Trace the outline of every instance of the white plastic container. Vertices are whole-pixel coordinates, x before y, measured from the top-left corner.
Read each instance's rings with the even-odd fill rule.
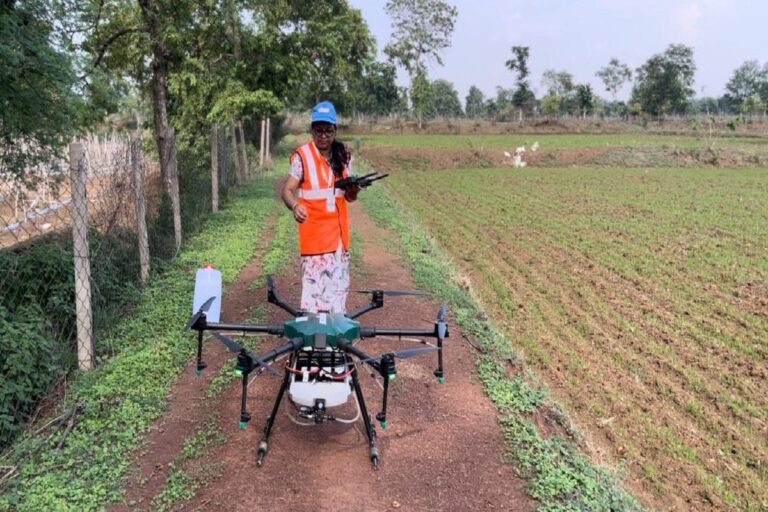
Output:
[[[215,297],[215,299],[206,313],[206,321],[209,323],[217,323],[220,321],[222,288],[222,279],[221,272],[213,268],[210,263],[206,263],[203,267],[197,270],[196,274],[192,314],[196,313],[205,302],[211,297]]]

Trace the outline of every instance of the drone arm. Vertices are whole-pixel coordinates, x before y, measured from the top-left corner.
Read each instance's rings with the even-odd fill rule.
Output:
[[[264,333],[279,336],[283,334],[285,328],[281,325],[265,325],[243,324],[214,323],[216,324],[207,324],[200,330],[230,331],[256,333]]]
[[[360,330],[361,338],[364,338],[380,336],[387,336],[400,337],[405,336],[428,337],[439,337],[436,329],[401,328],[387,328],[365,327],[361,327]]]
[[[262,364],[270,362],[285,354],[292,352],[299,349],[303,346],[303,339],[299,337],[300,338],[295,338],[286,343],[271,350],[258,355],[254,355],[250,353],[247,354],[251,359],[253,363],[252,366],[255,367],[258,363],[254,362],[259,360]]]
[[[281,298],[277,293],[275,286],[274,280],[271,275],[267,277],[267,298],[268,302],[274,304],[284,310],[291,314],[293,317],[297,317],[301,315],[302,311],[298,310],[285,302]]]
[[[351,342],[341,339],[337,341],[339,348],[357,357],[362,361],[374,368],[375,370],[380,372],[381,368],[380,363],[373,358],[368,354],[354,346]]]
[[[365,313],[369,311],[383,307],[384,303],[384,292],[380,290],[374,290],[372,293],[372,298],[370,303],[353,312],[353,313],[347,316],[348,318],[353,319],[357,318]]]

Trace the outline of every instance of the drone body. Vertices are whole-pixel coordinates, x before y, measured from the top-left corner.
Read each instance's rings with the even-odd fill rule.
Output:
[[[438,354],[438,364],[434,374],[441,383],[444,378],[442,359],[443,340],[448,337],[445,307],[441,305],[433,329],[363,327],[355,319],[369,311],[383,307],[385,295],[402,295],[419,294],[412,292],[389,292],[382,290],[371,290],[371,303],[350,314],[308,313],[296,309],[279,299],[271,275],[268,280],[268,301],[290,313],[292,317],[281,325],[233,324],[208,322],[208,317],[219,318],[221,288],[211,290],[210,279],[196,281],[195,308],[185,328],[198,330],[197,370],[198,374],[206,367],[202,359],[203,331],[211,331],[230,350],[238,353],[236,372],[242,379],[240,427],[244,428],[251,417],[246,408],[249,379],[252,372],[257,376],[265,370],[282,376],[283,380],[271,412],[264,427],[262,439],[257,450],[257,465],[261,465],[268,450],[268,439],[283,397],[287,394],[289,400],[297,410],[297,418],[292,420],[302,426],[334,421],[353,423],[362,416],[369,442],[369,457],[375,468],[379,458],[376,442],[376,432],[372,417],[368,414],[358,377],[360,365],[367,365],[382,378],[382,409],[375,417],[384,429],[387,425],[387,404],[389,383],[397,374],[395,361],[435,350]],[[433,337],[437,339],[436,346],[421,340],[422,346],[386,353],[373,357],[356,346],[362,340],[379,335]],[[287,342],[269,351],[256,355],[218,331],[273,334],[285,338]],[[352,396],[355,402],[357,414],[354,418],[339,418],[328,409],[345,405]],[[280,372],[271,363],[284,357],[288,359]],[[203,302],[201,296],[212,291],[213,295]]]

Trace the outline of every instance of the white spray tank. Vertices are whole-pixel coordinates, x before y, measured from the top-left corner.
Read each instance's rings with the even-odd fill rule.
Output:
[[[192,312],[194,315],[211,296],[216,298],[206,313],[206,321],[209,323],[219,323],[221,310],[222,284],[222,279],[221,272],[213,268],[212,263],[206,263],[203,267],[197,270],[196,275]]]

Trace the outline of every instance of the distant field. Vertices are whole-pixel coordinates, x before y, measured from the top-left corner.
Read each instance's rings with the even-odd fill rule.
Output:
[[[348,141],[359,138],[364,147],[438,148],[447,149],[479,147],[490,149],[514,150],[515,147],[522,145],[528,147],[537,140],[543,150],[571,149],[616,146],[638,147],[675,146],[684,148],[705,147],[712,142],[705,137],[657,135],[627,133],[625,134],[594,134],[522,135],[518,134],[500,135],[423,135],[401,134],[350,136],[344,138]],[[768,136],[760,138],[734,137],[720,137],[713,139],[716,147],[753,148],[762,148],[768,150]]]
[[[710,507],[768,510],[768,168],[598,169],[593,168],[537,169],[494,168],[395,172],[385,183],[421,220],[466,273],[492,314],[597,446],[605,449],[609,460],[624,461],[634,487],[660,507],[693,510]],[[387,136],[362,138],[364,144],[434,147],[476,139],[476,143],[505,149],[535,137]],[[700,144],[693,137],[535,136],[542,146],[574,147],[601,144]]]

